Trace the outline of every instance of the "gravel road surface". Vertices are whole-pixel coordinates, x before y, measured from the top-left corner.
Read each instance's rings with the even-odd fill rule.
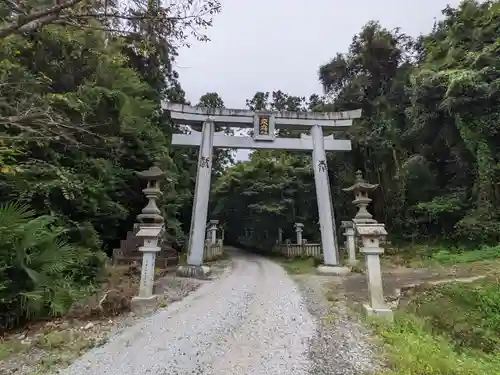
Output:
[[[371,342],[369,332],[357,319],[350,314],[346,304],[345,295],[342,285],[343,279],[339,277],[327,277],[315,275],[299,275],[294,277],[301,291],[310,312],[317,319],[316,334],[310,345],[309,353],[312,363],[311,375],[357,375],[380,374],[384,373],[384,369],[379,351]],[[336,301],[328,300],[328,294]]]
[[[312,374],[313,366],[308,352],[311,341],[316,334],[316,325],[296,286],[281,267],[270,261],[257,256],[235,253],[233,270],[214,282],[202,285],[199,289],[184,299],[128,328],[104,345],[89,352],[59,374],[66,375],[213,375],[259,375],[263,374],[304,375]]]

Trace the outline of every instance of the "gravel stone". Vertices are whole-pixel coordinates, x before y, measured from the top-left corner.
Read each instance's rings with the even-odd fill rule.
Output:
[[[315,338],[310,342],[309,355],[313,365],[311,374],[318,375],[364,375],[372,373],[379,373],[383,367],[377,359],[377,349],[370,344],[369,333],[356,319],[349,315],[349,311],[345,304],[342,288],[342,278],[311,275],[301,275],[294,278],[299,286],[308,308],[317,321]],[[326,295],[331,287],[335,287],[334,301],[328,301]]]
[[[193,374],[208,375],[258,375],[263,374],[282,375],[305,375],[314,374],[311,359],[307,352],[316,332],[315,320],[309,312],[295,283],[289,278],[281,267],[273,262],[257,256],[236,253],[233,259],[233,269],[214,281],[206,283],[182,300],[141,320],[137,324],[122,331],[101,347],[93,349],[59,374],[66,375],[189,375]]]

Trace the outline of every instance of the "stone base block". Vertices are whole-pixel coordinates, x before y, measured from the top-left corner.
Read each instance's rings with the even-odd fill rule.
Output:
[[[131,311],[137,315],[141,315],[156,308],[158,301],[159,296],[155,295],[154,295],[150,297],[133,297],[131,301]]]
[[[330,275],[343,276],[348,274],[352,271],[349,267],[337,266],[330,266],[322,265],[317,267],[317,272],[321,274]]]
[[[392,322],[394,318],[394,315],[392,310],[388,308],[373,308],[367,304],[363,305],[366,316],[370,317],[381,318]]]
[[[181,265],[177,267],[176,274],[177,276],[182,277],[201,279],[207,279],[211,272],[211,271],[210,267],[206,266]]]

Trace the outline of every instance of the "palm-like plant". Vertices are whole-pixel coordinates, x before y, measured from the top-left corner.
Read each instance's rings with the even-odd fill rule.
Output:
[[[0,326],[10,326],[24,319],[48,315],[59,315],[65,313],[75,301],[92,288],[92,278],[76,277],[78,273],[84,272],[83,268],[96,258],[94,253],[87,249],[82,249],[69,244],[64,237],[65,229],[58,227],[55,223],[55,218],[51,216],[43,216],[35,217],[35,213],[28,206],[17,203],[8,203],[0,206]],[[85,284],[80,284],[83,279]]]

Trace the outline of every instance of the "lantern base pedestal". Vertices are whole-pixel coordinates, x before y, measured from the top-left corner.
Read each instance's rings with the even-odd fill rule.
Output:
[[[158,295],[154,295],[147,297],[139,297],[139,296],[131,298],[131,305],[130,307],[132,312],[138,315],[142,315],[148,312],[153,310],[157,306],[159,297]]]
[[[352,271],[349,267],[337,266],[332,266],[322,265],[317,267],[317,271],[319,274],[330,275],[343,276],[348,274]]]
[[[394,315],[392,310],[388,308],[373,308],[369,305],[368,304],[364,304],[363,306],[365,314],[368,317],[381,318],[392,322],[394,318]]]
[[[210,267],[206,266],[186,265],[182,265],[177,267],[176,274],[177,276],[182,277],[200,279],[207,279],[211,272],[211,271]]]

